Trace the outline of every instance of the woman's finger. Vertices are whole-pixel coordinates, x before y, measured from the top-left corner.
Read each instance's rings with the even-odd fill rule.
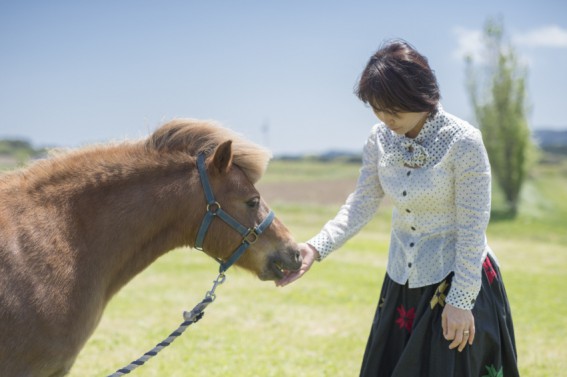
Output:
[[[458,347],[460,347],[463,342],[463,331],[456,331],[452,342],[450,343],[449,348],[450,349],[454,349]],[[464,341],[466,345],[466,340],[464,340]]]
[[[449,338],[448,329],[447,316],[445,312],[443,312],[442,315],[442,324],[443,336],[444,336],[446,340],[450,340]]]
[[[461,352],[466,346],[468,342],[470,335],[470,331],[468,330],[463,331],[462,340],[458,347],[458,351]]]
[[[476,330],[475,332],[475,330],[474,321],[470,329],[470,333],[468,341],[468,344],[472,346],[474,339]]]

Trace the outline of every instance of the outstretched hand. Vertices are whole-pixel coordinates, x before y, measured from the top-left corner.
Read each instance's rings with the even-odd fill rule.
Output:
[[[302,244],[299,244],[299,250],[301,254],[302,258],[302,264],[299,270],[295,271],[286,271],[283,278],[276,282],[276,286],[281,287],[285,286],[293,282],[303,276],[311,267],[315,260],[319,258],[319,254],[317,250],[312,246],[303,242]]]

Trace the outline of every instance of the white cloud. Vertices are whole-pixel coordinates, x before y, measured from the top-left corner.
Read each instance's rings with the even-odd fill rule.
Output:
[[[483,34],[481,30],[467,29],[460,27],[454,28],[454,34],[456,35],[458,44],[457,49],[453,52],[453,56],[461,61],[466,57],[472,57],[475,61],[479,62],[483,60],[484,43],[483,42]]]
[[[551,25],[514,35],[513,40],[516,44],[532,47],[544,47],[563,48],[567,48],[567,30],[555,25]]]
[[[517,32],[512,34],[511,38],[513,46],[524,47],[562,48],[567,48],[567,30],[555,25],[549,25],[523,32]],[[486,43],[482,29],[468,29],[461,27],[456,27],[453,32],[457,39],[457,47],[453,52],[453,57],[461,61],[466,57],[470,57],[478,64],[485,64],[487,59]],[[530,59],[523,52],[519,51],[521,57],[524,65],[530,65]]]

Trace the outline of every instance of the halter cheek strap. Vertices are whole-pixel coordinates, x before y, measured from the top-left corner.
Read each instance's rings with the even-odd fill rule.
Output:
[[[249,228],[244,226],[222,209],[221,205],[215,199],[207,176],[205,162],[205,157],[202,152],[198,157],[197,161],[197,165],[201,181],[207,204],[207,210],[198,231],[194,247],[199,250],[203,250],[203,243],[208,230],[214,218],[218,217],[235,230],[243,237],[242,242],[226,261],[216,259],[220,264],[219,272],[222,274],[236,262],[240,258],[250,245],[255,243],[259,237],[270,225],[273,221],[275,216],[274,212],[270,210],[266,218],[258,225],[253,228]]]

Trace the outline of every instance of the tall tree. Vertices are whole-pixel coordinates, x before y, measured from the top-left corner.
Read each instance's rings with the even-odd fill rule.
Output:
[[[504,41],[504,30],[502,22],[490,19],[484,26],[484,36],[486,57],[483,64],[475,64],[473,57],[466,57],[468,83],[467,87],[477,121],[482,132],[484,141],[495,178],[504,195],[509,212],[513,217],[517,214],[520,192],[526,176],[528,161],[528,152],[532,149],[527,117],[528,112],[526,82],[527,78],[527,68],[520,64],[517,54],[511,44]]]

